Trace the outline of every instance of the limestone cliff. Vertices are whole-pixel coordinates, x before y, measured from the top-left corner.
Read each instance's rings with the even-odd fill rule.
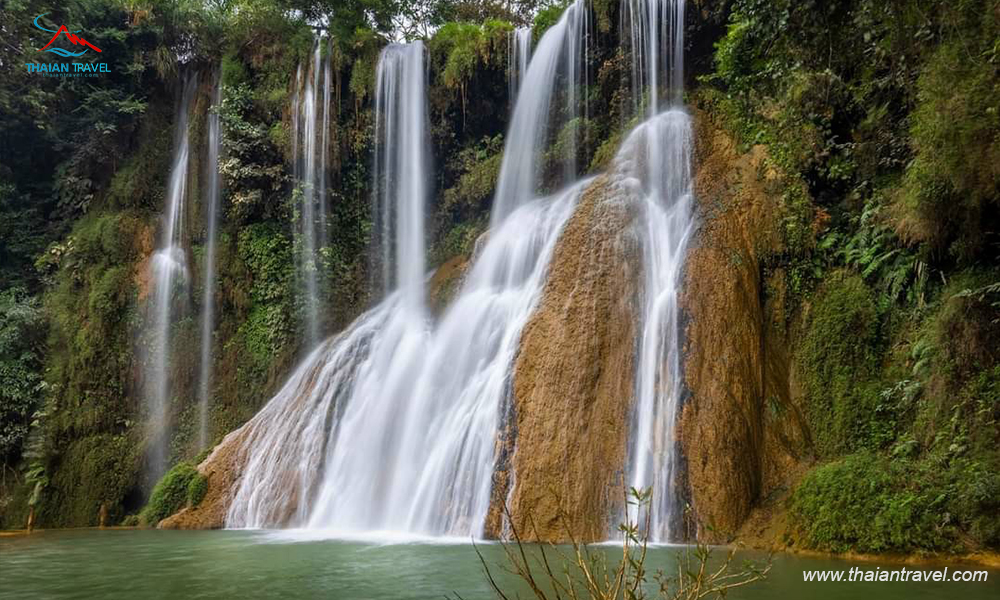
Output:
[[[552,257],[548,279],[536,311],[523,331],[520,350],[514,369],[512,414],[501,442],[506,445],[495,481],[492,510],[486,533],[496,536],[503,532],[502,507],[506,498],[512,523],[525,540],[565,540],[570,529],[579,540],[604,540],[621,507],[630,400],[632,396],[638,252],[630,227],[635,217],[633,205],[619,198],[606,176],[592,182],[563,232]]]
[[[779,487],[809,450],[808,431],[789,385],[790,362],[785,342],[782,277],[764,275],[764,260],[781,252],[781,183],[779,173],[769,167],[762,147],[741,155],[733,141],[703,113],[696,112],[695,190],[702,225],[687,258],[682,300],[688,324],[685,331],[685,377],[690,393],[677,428],[687,463],[687,476],[699,539],[713,542],[730,540],[760,499]]]

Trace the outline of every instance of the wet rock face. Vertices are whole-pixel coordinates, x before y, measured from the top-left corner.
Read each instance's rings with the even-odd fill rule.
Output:
[[[550,263],[548,279],[536,311],[524,329],[513,375],[513,398],[506,429],[500,434],[501,458],[495,478],[487,535],[497,537],[506,533],[502,504],[507,500],[511,522],[523,540],[566,541],[570,532],[580,541],[606,540],[620,513],[634,372],[639,254],[631,228],[635,218],[634,206],[617,195],[608,176],[592,182],[564,229]]]
[[[781,286],[763,279],[762,261],[781,250],[781,191],[779,175],[767,166],[762,148],[740,155],[734,142],[702,113],[696,113],[695,192],[702,224],[686,263],[682,302],[687,319],[684,373],[690,396],[678,424],[678,434],[687,462],[687,476],[699,539],[711,542],[727,541],[737,531],[759,499],[780,484],[808,450],[808,433],[801,414],[792,397],[789,381],[790,364],[784,336],[784,309],[781,294],[765,294]]]

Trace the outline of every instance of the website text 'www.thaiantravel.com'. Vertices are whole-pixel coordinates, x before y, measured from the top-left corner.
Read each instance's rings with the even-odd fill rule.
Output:
[[[906,568],[892,569],[884,569],[880,567],[869,569],[853,567],[843,570],[803,570],[804,582],[986,582],[988,574],[986,570],[951,570],[947,567],[935,570],[927,569],[910,569]]]

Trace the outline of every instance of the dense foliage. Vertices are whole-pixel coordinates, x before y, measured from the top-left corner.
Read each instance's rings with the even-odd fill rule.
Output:
[[[309,56],[318,29],[327,32],[334,83],[328,164],[331,242],[322,255],[324,332],[339,330],[372,301],[371,174],[375,72],[379,51],[389,40],[424,38],[428,52],[428,102],[435,163],[429,239],[431,266],[467,257],[486,227],[506,132],[508,33],[530,23],[536,40],[558,20],[566,3],[537,0],[166,0],[71,0],[54,7],[35,0],[8,0],[0,31],[0,330],[0,457],[3,461],[0,526],[18,526],[31,505],[44,526],[95,524],[103,508],[114,521],[141,510],[148,524],[205,495],[205,482],[195,471],[194,353],[184,353],[171,374],[177,385],[169,474],[157,485],[143,478],[146,437],[136,375],[142,371],[146,266],[164,201],[178,88],[186,75],[198,84],[191,134],[194,156],[204,156],[205,119],[212,82],[222,77],[223,216],[217,251],[219,285],[210,435],[214,440],[247,420],[271,394],[300,350],[304,310],[295,294],[296,204],[289,101],[296,69]],[[699,0],[689,12],[689,101],[725,123],[745,149],[763,144],[773,165],[785,175],[783,238],[762,275],[787,277],[786,319],[797,395],[810,426],[817,465],[796,487],[787,506],[803,544],[823,549],[877,551],[955,550],[1000,545],[1000,209],[1000,3],[996,0]],[[610,161],[633,114],[627,45],[620,44],[620,2],[594,0],[582,115],[554,134],[540,168],[554,188],[565,170],[565,140],[577,136],[579,172],[600,170]],[[54,60],[35,51],[43,43],[31,20],[48,10],[41,22],[83,29],[111,68],[102,79],[34,77],[22,63]],[[206,245],[201,172],[191,174],[190,249],[192,272],[200,274]],[[172,333],[187,348],[198,344],[198,275]]]
[[[155,525],[161,520],[173,514],[186,506],[195,506],[199,504],[207,491],[207,479],[198,472],[193,464],[185,461],[177,464],[159,481],[153,489],[148,503],[139,516],[143,522],[150,525]]]
[[[695,101],[722,115],[744,145],[765,144],[774,163],[788,174],[786,248],[768,267],[787,274],[796,301],[790,308],[805,411],[810,420],[817,456],[828,463],[808,475],[792,497],[792,516],[808,546],[833,550],[905,551],[997,545],[1000,516],[995,500],[1000,461],[997,432],[998,357],[996,350],[1000,281],[1000,170],[1000,4],[993,0],[951,2],[842,0],[836,2],[736,0],[724,4],[728,28],[716,44],[714,72],[704,74]]]

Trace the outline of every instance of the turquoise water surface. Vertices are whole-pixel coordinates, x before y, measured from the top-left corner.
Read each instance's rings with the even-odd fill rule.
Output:
[[[464,541],[453,543],[352,541],[310,538],[293,533],[242,531],[85,530],[40,531],[31,535],[0,537],[0,598],[95,598],[118,599],[153,598],[257,598],[414,599],[460,597],[466,600],[494,598],[472,544]],[[765,598],[859,598],[912,599],[929,598],[1000,599],[1000,571],[990,570],[987,583],[804,583],[803,569],[900,568],[887,563],[863,563],[777,554],[769,579],[731,593],[730,598],[754,599]],[[478,545],[498,582],[513,596],[529,597],[517,578],[503,571],[504,552],[498,544]],[[651,548],[646,568],[651,571],[674,568],[678,547]],[[948,568],[978,569],[982,567],[948,564]],[[748,553],[745,558],[762,559],[763,555]],[[940,567],[910,566],[906,568],[935,569]],[[601,547],[612,555],[614,547]]]

